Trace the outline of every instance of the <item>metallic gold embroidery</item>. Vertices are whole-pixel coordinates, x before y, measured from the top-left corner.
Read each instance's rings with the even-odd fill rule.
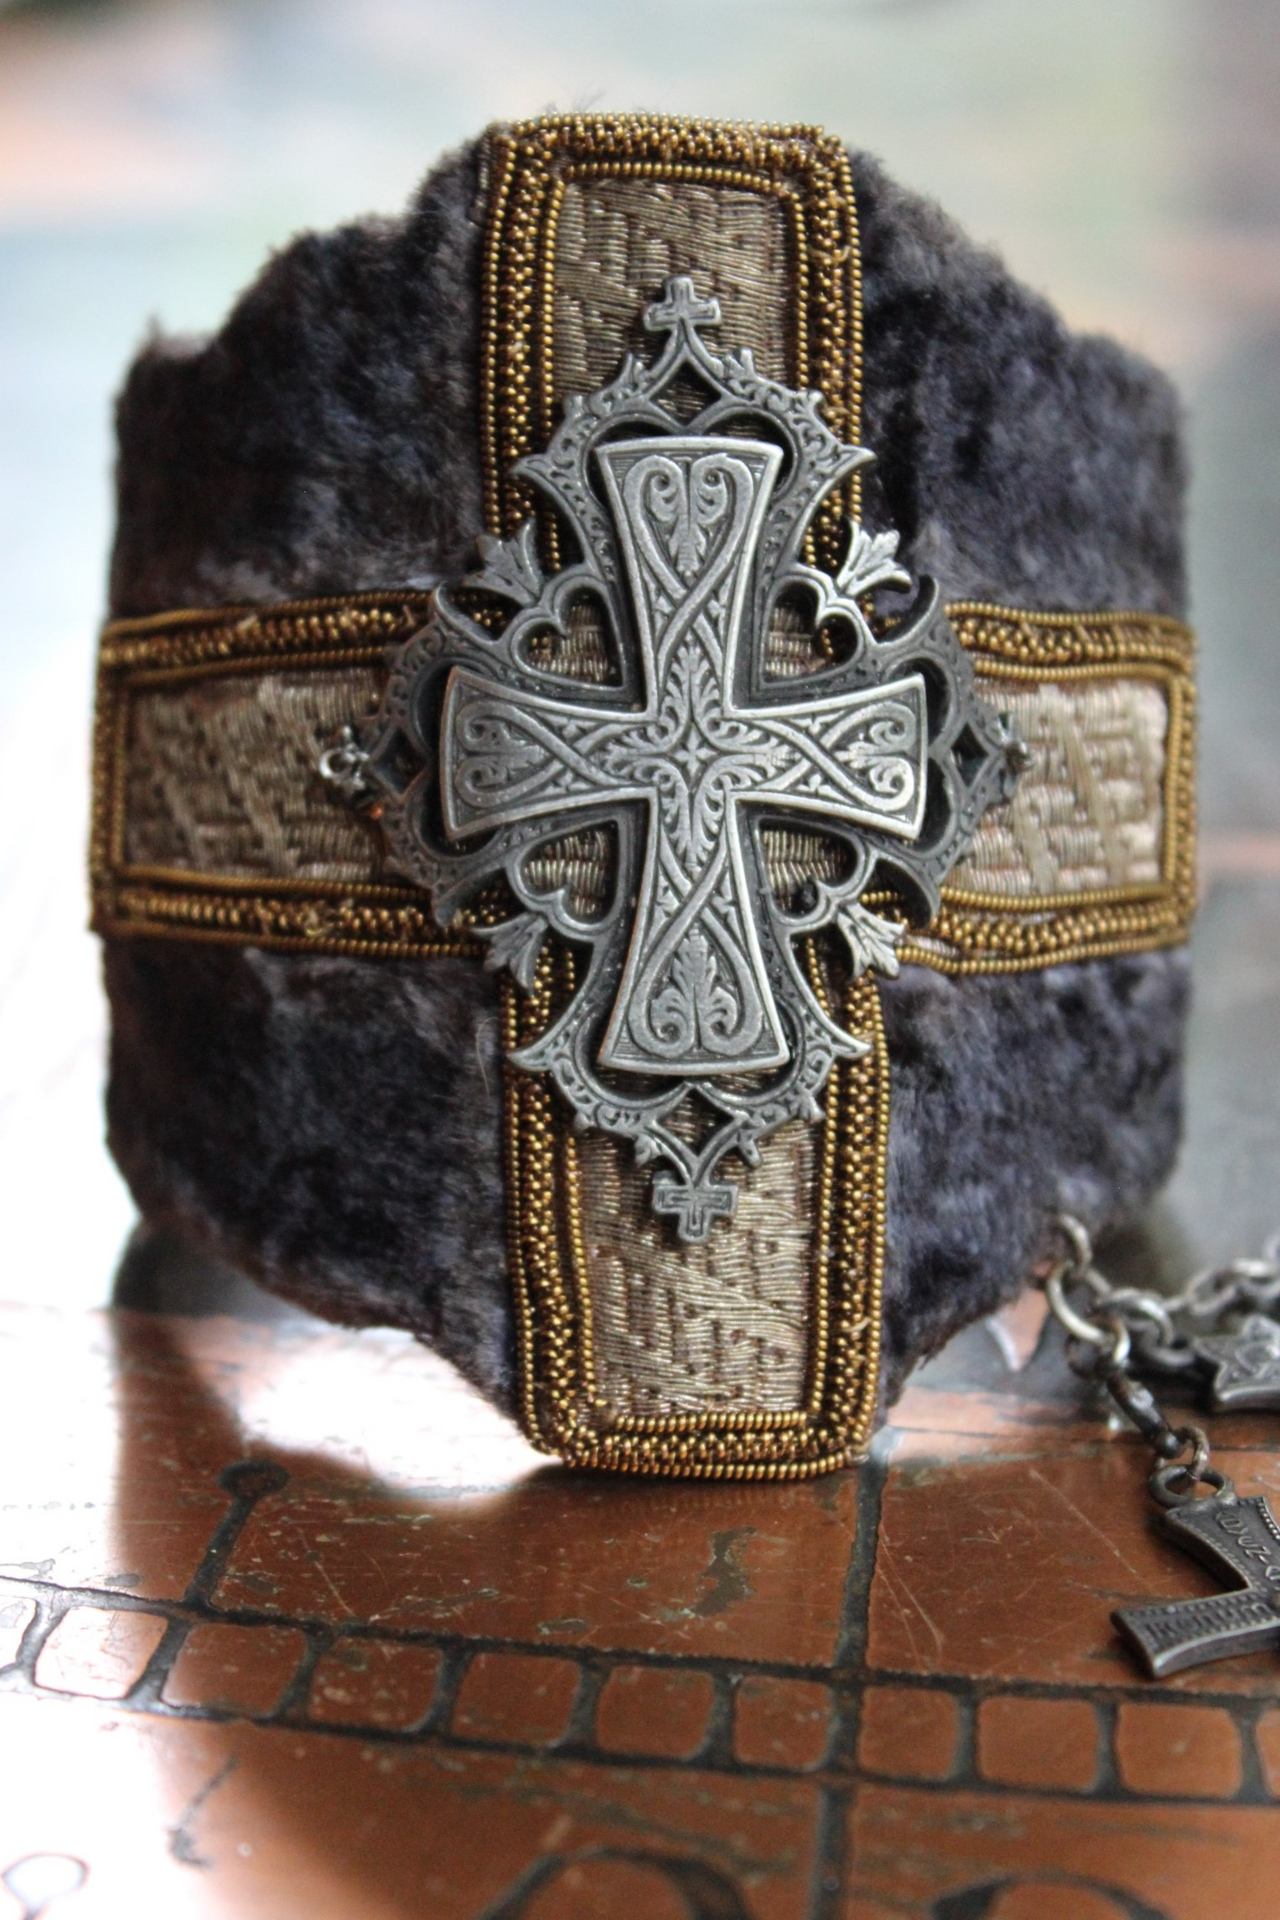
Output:
[[[797,1477],[847,1462],[871,1433],[877,1376],[887,1074],[875,987],[858,988],[856,1018],[878,1036],[872,1056],[836,1070],[828,1092],[820,1185],[809,1185],[799,1223],[775,1246],[766,1277],[771,1300],[772,1384],[756,1380],[751,1407],[732,1404],[733,1373],[707,1353],[729,1332],[760,1341],[761,1302],[749,1303],[732,1328],[721,1288],[699,1366],[680,1383],[675,1350],[643,1367],[621,1349],[610,1283],[666,1285],[669,1316],[677,1320],[710,1304],[702,1270],[718,1253],[715,1237],[699,1251],[664,1245],[649,1263],[636,1241],[656,1230],[623,1146],[605,1136],[580,1145],[548,1085],[508,1068],[508,1187],[527,1432],[574,1464],[714,1477]],[[644,302],[639,282],[674,232],[697,249],[692,259],[662,255],[674,272],[692,271],[738,323],[736,335],[784,379],[821,388],[834,430],[856,440],[860,380],[858,251],[847,163],[838,145],[796,130],[729,128],[686,122],[596,118],[545,121],[495,136],[483,334],[485,491],[490,532],[510,535],[533,505],[511,462],[546,442],[565,392],[594,385],[595,356],[610,373]],[[544,956],[537,993],[522,1002],[504,985],[509,1042],[525,1044],[542,1032],[573,976],[570,955]],[[814,535],[826,559],[834,556],[842,507],[857,512],[856,487],[826,506]],[[764,1142],[763,1185],[771,1185],[786,1138]],[[555,560],[557,529],[544,521],[541,537]],[[727,1233],[747,1236],[750,1201]],[[854,1142],[835,1140],[853,1111]],[[778,1407],[802,1385],[805,1404]],[[578,868],[590,866],[589,849],[575,849]],[[661,201],[662,232],[655,234],[654,201]]]
[[[849,989],[842,1023],[872,1037],[870,1053],[835,1067],[820,1128],[771,1137],[733,1232],[746,1236],[719,1274],[715,1237],[696,1250],[636,1243],[655,1231],[612,1139],[579,1140],[548,1083],[507,1067],[504,1122],[511,1270],[517,1312],[522,1420],[532,1440],[576,1465],[707,1477],[796,1478],[848,1463],[866,1446],[876,1416],[890,1079],[877,989],[865,978]],[[491,135],[481,348],[483,476],[489,531],[509,535],[533,505],[512,463],[545,442],[563,396],[612,372],[643,301],[670,272],[693,270],[770,373],[823,392],[827,419],[841,438],[857,441],[861,374],[860,256],[847,162],[838,144],[806,130],[611,116],[553,117]],[[391,593],[112,623],[103,634],[97,716],[92,864],[95,924],[102,932],[234,941],[308,951],[423,957],[484,952],[465,927],[441,934],[421,893],[380,873],[373,835],[317,828],[334,803],[316,778],[289,796],[231,764],[255,727],[281,727],[295,762],[349,682],[353,719],[382,680],[387,652],[423,623],[426,595]],[[967,603],[948,610],[981,675],[1017,709],[1040,759],[1014,808],[993,814],[928,931],[904,936],[900,957],[949,972],[1006,971],[1183,941],[1194,899],[1190,636],[1177,622],[1148,614],[1042,614]],[[502,982],[502,1017],[508,1052],[540,1035],[573,988],[575,957],[565,948],[544,951],[530,996]],[[586,835],[543,856],[584,901],[601,890],[609,848]],[[825,857],[819,837],[777,832],[769,850],[774,885],[801,887]],[[610,668],[588,616],[553,664],[605,678]],[[780,629],[769,642],[779,669],[802,673],[815,664],[809,636]],[[188,748],[200,756],[201,798],[148,789],[148,765],[162,790]],[[857,512],[856,476],[817,526],[819,558],[833,558],[843,511]],[[810,951],[810,981],[827,993],[817,953]],[[554,560],[556,529],[539,529]]]
[[[410,957],[483,952],[464,935],[437,929],[419,891],[382,871],[380,836],[347,814],[315,772],[281,765],[258,782],[256,829],[242,798],[247,772],[225,733],[201,724],[210,709],[240,708],[232,733],[292,703],[302,728],[341,705],[354,717],[382,684],[387,648],[422,623],[427,596],[390,594],[268,608],[201,611],[113,623],[104,631],[99,674],[92,868],[96,925],[99,931],[247,941],[287,948]],[[1050,614],[958,603],[948,613],[992,695],[1013,705],[1035,756],[1039,736],[1070,713],[1080,722],[1073,787],[1034,761],[1015,805],[1052,811],[1073,800],[1057,841],[1066,855],[1076,835],[1077,865],[1059,862],[1051,889],[1030,891],[1031,859],[1018,851],[1012,809],[992,809],[969,856],[944,885],[942,913],[927,933],[908,932],[901,957],[947,972],[1007,971],[1183,942],[1195,903],[1192,642],[1186,627],[1163,616],[1136,613]],[[767,840],[771,878],[782,892],[823,871],[831,851],[819,836],[777,831]],[[163,756],[150,763],[157,730],[191,747],[185,845],[146,782],[165,783]],[[609,848],[600,835],[586,844],[560,847],[556,875],[585,903],[605,897]],[[568,663],[577,674],[592,670],[594,637],[584,630]],[[1128,870],[1105,849],[1107,834],[1128,833],[1135,853]],[[787,635],[773,636],[773,659],[788,665]],[[1108,866],[1103,885],[1087,884],[1093,859]],[[1131,736],[1122,723],[1127,712],[1140,717]],[[1078,761],[1092,754],[1098,778]],[[1142,807],[1134,789],[1149,783]]]
[[[285,604],[265,609],[196,610],[107,625],[99,652],[90,861],[94,929],[102,933],[210,940],[294,950],[415,957],[479,953],[464,931],[442,933],[417,889],[382,875],[377,837],[343,813],[314,770],[306,776],[297,764],[298,731],[305,736],[343,686],[354,714],[382,681],[387,650],[422,624],[429,596],[404,592]],[[211,692],[236,741],[292,696],[296,793],[263,784],[245,805],[246,769],[207,719]],[[145,748],[160,732],[189,745],[197,758],[188,771],[186,831],[165,816],[164,792],[146,794]],[[182,772],[160,754],[152,776],[162,789]],[[311,702],[303,691],[309,684],[326,691]],[[222,864],[238,845],[241,861]]]
[[[148,689],[136,702],[127,744],[124,860],[131,869],[177,869],[249,878],[320,879],[341,884],[367,882],[377,876],[378,848],[366,825],[318,775],[318,758],[341,726],[376,702],[381,678],[377,669],[348,667],[297,673],[219,674]]]
[[[984,680],[984,695],[1012,715],[1030,758],[1011,801],[980,823],[973,851],[953,869],[952,883],[959,891],[987,890],[1011,898],[1076,894],[1118,887],[1155,885],[1161,878],[1162,785],[1169,706],[1167,689],[1156,681],[1125,677],[1039,683],[1031,688],[1014,681]]]
[[[506,1149],[511,1241],[510,1261],[517,1306],[523,1424],[531,1439],[576,1466],[703,1478],[796,1479],[827,1471],[856,1459],[869,1440],[875,1413],[885,1226],[884,1184],[889,1116],[889,1071],[876,988],[864,979],[850,991],[843,1018],[874,1041],[868,1056],[838,1066],[832,1078],[819,1150],[820,1167],[808,1254],[810,1297],[804,1400],[797,1408],[705,1406],[692,1413],[621,1414],[600,1393],[591,1316],[592,1280],[582,1215],[580,1152],[568,1118],[546,1082],[507,1068]],[[572,960],[564,952],[542,959],[531,996],[503,982],[504,1049],[509,1052],[541,1032],[572,985]]]
[[[947,610],[982,679],[1027,691],[1052,705],[1064,696],[1125,691],[1129,699],[1158,692],[1165,709],[1157,874],[1088,889],[1061,882],[1052,892],[1009,895],[1001,859],[982,867],[982,833],[968,862],[958,866],[943,889],[943,907],[926,933],[909,932],[899,947],[900,958],[956,974],[1016,971],[1185,943],[1196,904],[1195,843],[1193,638],[1188,628],[1168,616],[1130,612],[1074,614],[1020,611],[978,603],[956,603]],[[987,833],[1003,831],[1005,809],[995,808],[988,817]],[[1092,818],[1089,826],[1100,835],[1103,821]]]
[[[793,1121],[761,1143],[759,1167],[730,1169],[739,1193],[731,1229],[692,1243],[674,1243],[668,1223],[655,1218],[648,1204],[648,1172],[598,1134],[587,1133],[577,1142],[587,1294],[598,1399],[611,1415],[657,1415],[739,1404],[776,1410],[795,1409],[803,1403],[810,1336],[810,1249],[817,1136],[811,1124]]]
[[[860,416],[861,342],[860,266],[854,203],[847,159],[839,143],[811,129],[744,126],[652,116],[556,116],[496,132],[490,139],[491,178],[481,363],[486,519],[492,533],[511,532],[534,508],[529,489],[512,472],[513,462],[547,438],[556,402],[564,390],[556,370],[557,237],[569,188],[578,182],[632,181],[770,196],[781,205],[789,230],[790,383],[823,391],[828,422],[837,436],[856,443]],[[822,537],[836,541],[843,511],[858,512],[856,475],[826,509]],[[722,292],[713,260],[705,291]],[[725,297],[735,299],[731,279]]]
[[[556,236],[552,371],[554,404],[570,393],[590,393],[614,377],[623,349],[648,358],[653,344],[640,321],[645,306],[672,275],[693,274],[714,288],[721,308],[723,339],[752,341],[756,369],[768,378],[787,382],[793,362],[791,302],[788,297],[790,238],[784,205],[776,195],[642,179],[600,177],[571,181],[565,188]]]

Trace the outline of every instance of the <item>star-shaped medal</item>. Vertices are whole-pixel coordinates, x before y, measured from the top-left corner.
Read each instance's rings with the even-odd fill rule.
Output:
[[[1233,1332],[1199,1338],[1192,1343],[1197,1357],[1215,1369],[1209,1390],[1213,1411],[1245,1409],[1280,1411],[1280,1322],[1258,1313],[1249,1315]]]

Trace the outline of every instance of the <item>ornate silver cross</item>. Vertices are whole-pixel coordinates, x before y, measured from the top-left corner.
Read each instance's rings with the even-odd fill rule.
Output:
[[[926,724],[924,679],[917,673],[864,692],[772,707],[736,704],[743,610],[764,516],[783,457],[775,445],[727,438],[675,436],[602,447],[597,455],[624,555],[639,650],[643,708],[623,715],[502,686],[468,668],[455,668],[447,686],[440,739],[444,830],[455,843],[502,826],[596,804],[640,803],[647,811],[644,862],[626,962],[597,1059],[605,1069],[687,1078],[781,1067],[790,1053],[757,933],[758,875],[748,860],[746,808],[772,806],[915,839],[924,813]]]
[[[820,499],[871,455],[840,443],[819,416],[820,399],[757,376],[748,352],[715,354],[700,336],[720,310],[677,277],[644,318],[668,343],[650,368],[629,356],[616,381],[587,398],[573,397],[547,450],[517,467],[551,500],[575,557],[547,578],[531,521],[508,542],[485,540],[469,604],[441,589],[430,622],[398,659],[366,764],[383,793],[383,820],[397,865],[429,889],[441,925],[497,874],[505,877],[517,910],[487,930],[491,958],[528,987],[549,931],[590,954],[584,980],[564,1013],[516,1064],[552,1075],[582,1124],[632,1138],[639,1159],[663,1161],[652,1201],[692,1241],[733,1208],[737,1190],[714,1173],[730,1150],[754,1165],[760,1137],[790,1118],[818,1118],[817,1098],[837,1057],[867,1050],[821,1007],[792,950],[795,939],[834,923],[858,973],[871,963],[893,973],[899,928],[860,903],[874,872],[929,920],[943,875],[970,844],[983,810],[1010,790],[1018,752],[1007,725],[975,695],[972,672],[929,583],[887,638],[875,637],[862,602],[876,587],[908,587],[892,533],[872,536],[852,521],[844,562],[830,574],[805,557],[805,537]],[[790,902],[770,884],[765,838],[772,828],[807,826],[835,848]],[[770,669],[770,634],[796,605],[834,642],[838,661],[796,679]],[[586,833],[610,847],[607,898],[586,908],[571,896],[565,842]],[[593,644],[574,672],[574,648],[585,632]],[[696,381],[695,417],[677,411]]]

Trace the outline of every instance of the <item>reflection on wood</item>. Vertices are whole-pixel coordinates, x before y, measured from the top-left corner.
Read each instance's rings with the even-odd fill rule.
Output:
[[[1210,1584],[1145,1523],[1141,1443],[1101,1431],[1048,1329],[1016,1374],[979,1327],[918,1376],[866,1469],[787,1487],[613,1481],[546,1467],[438,1361],[401,1336],[133,1313],[88,1318],[9,1311],[4,1317],[7,1501],[0,1522],[0,1607],[10,1635],[3,1714],[10,1767],[0,1811],[0,1872],[37,1858],[85,1863],[85,1883],[53,1896],[68,1914],[210,1916],[582,1920],[632,1909],[649,1920],[1029,1913],[1221,1920],[1220,1852],[1247,1847],[1250,1870],[1233,1892],[1232,1920],[1264,1920],[1280,1882],[1280,1725],[1274,1660],[1262,1654],[1152,1685],[1138,1678],[1107,1624],[1112,1604]],[[1215,1451],[1245,1493],[1275,1476],[1275,1438],[1239,1414],[1216,1421]],[[83,1429],[36,1446],[53,1392]]]

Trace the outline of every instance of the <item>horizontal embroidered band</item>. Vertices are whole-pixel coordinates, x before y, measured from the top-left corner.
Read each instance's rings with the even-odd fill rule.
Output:
[[[418,890],[388,874],[380,833],[350,810],[318,772],[319,757],[342,723],[372,712],[386,679],[388,652],[424,623],[430,596],[394,593],[270,608],[191,612],[107,626],[100,655],[93,864],[97,930],[232,939],[305,950],[423,955],[481,952],[464,934],[436,927]],[[1031,758],[1014,798],[985,815],[973,848],[943,885],[943,910],[927,934],[908,933],[901,956],[944,972],[1009,971],[1185,941],[1194,904],[1192,640],[1178,621],[1150,614],[1049,614],[961,603],[947,609],[990,700],[1013,714]],[[577,880],[586,893],[605,891],[604,864]],[[784,882],[789,848],[775,835],[777,877]]]

